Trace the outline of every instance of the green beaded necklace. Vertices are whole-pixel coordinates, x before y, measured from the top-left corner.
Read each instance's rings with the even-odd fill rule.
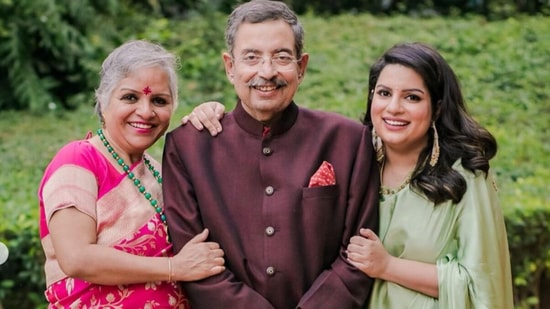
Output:
[[[135,177],[134,173],[130,171],[130,168],[124,161],[116,152],[110,144],[103,133],[102,129],[98,129],[97,132],[98,135],[103,144],[112,156],[123,169],[127,176],[144,196],[150,203],[151,205],[160,216],[161,219],[165,226],[167,226],[167,220],[162,208],[158,205],[158,201],[155,199],[153,199],[151,193],[147,192],[145,187],[141,183],[139,179]],[[145,156],[143,158],[144,162],[147,167],[151,172],[156,179],[159,184],[162,184],[162,178],[159,171],[158,172]]]

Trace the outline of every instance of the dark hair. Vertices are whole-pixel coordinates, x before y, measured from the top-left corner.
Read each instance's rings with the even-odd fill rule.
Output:
[[[384,53],[380,59],[371,67],[369,77],[369,93],[366,111],[364,116],[363,123],[371,128],[373,126],[370,113],[372,104],[373,92],[381,72],[387,64],[398,64],[410,68],[420,75],[428,89],[431,100],[434,121],[439,138],[440,152],[438,163],[433,167],[426,163],[431,154],[433,142],[433,131],[430,135],[427,146],[420,154],[411,181],[413,189],[419,190],[425,194],[427,198],[437,204],[449,200],[458,203],[462,198],[467,188],[464,177],[452,168],[453,163],[460,159],[464,168],[472,172],[480,170],[487,174],[489,169],[489,160],[495,156],[497,149],[497,143],[492,134],[485,129],[473,119],[466,109],[459,82],[453,70],[445,60],[434,48],[422,43],[402,43],[394,46]]]

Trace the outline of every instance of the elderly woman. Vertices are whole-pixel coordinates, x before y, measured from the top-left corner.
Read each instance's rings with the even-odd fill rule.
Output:
[[[105,60],[102,67],[100,84],[96,92],[96,109],[102,126],[93,137],[68,143],[55,156],[46,169],[39,188],[41,241],[46,255],[45,269],[47,285],[45,294],[51,308],[189,308],[188,302],[176,281],[198,280],[224,271],[223,252],[216,243],[206,241],[208,234],[206,230],[194,237],[174,257],[167,233],[163,204],[159,163],[145,152],[165,133],[177,104],[177,77],[175,71],[176,57],[158,45],[143,41],[131,41],[115,49]]]

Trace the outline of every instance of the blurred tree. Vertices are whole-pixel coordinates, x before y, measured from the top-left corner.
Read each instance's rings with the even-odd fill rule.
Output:
[[[97,78],[97,66],[92,61],[98,54],[102,54],[101,46],[93,43],[92,31],[102,30],[107,34],[116,32],[104,29],[107,25],[101,22],[105,17],[112,16],[120,12],[124,2],[113,0],[85,0],[75,1],[53,0],[0,0],[0,70],[4,73],[0,75],[0,110],[11,109],[29,109],[36,112],[59,107],[72,108],[76,106],[72,99]]]
[[[0,0],[0,86],[0,110],[11,109],[27,109],[37,112],[57,108],[70,109],[87,100],[83,95],[89,95],[97,81],[98,64],[108,51],[125,40],[142,36],[148,32],[147,28],[157,20],[170,19],[175,20],[197,18],[210,23],[216,22],[218,12],[229,13],[235,5],[249,0],[80,0],[76,1],[58,0]],[[507,18],[519,12],[550,14],[550,0],[343,0],[339,1],[325,0],[281,0],[288,4],[299,14],[310,12],[325,14],[334,14],[356,12],[366,12],[390,14],[395,13],[425,15],[480,13],[491,18]],[[177,33],[179,29],[166,29]],[[217,25],[212,29],[219,30]]]

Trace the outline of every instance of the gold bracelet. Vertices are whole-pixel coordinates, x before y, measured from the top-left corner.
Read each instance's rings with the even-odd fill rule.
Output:
[[[169,272],[168,281],[171,282],[172,280],[172,268],[171,257],[168,257],[168,266]]]

